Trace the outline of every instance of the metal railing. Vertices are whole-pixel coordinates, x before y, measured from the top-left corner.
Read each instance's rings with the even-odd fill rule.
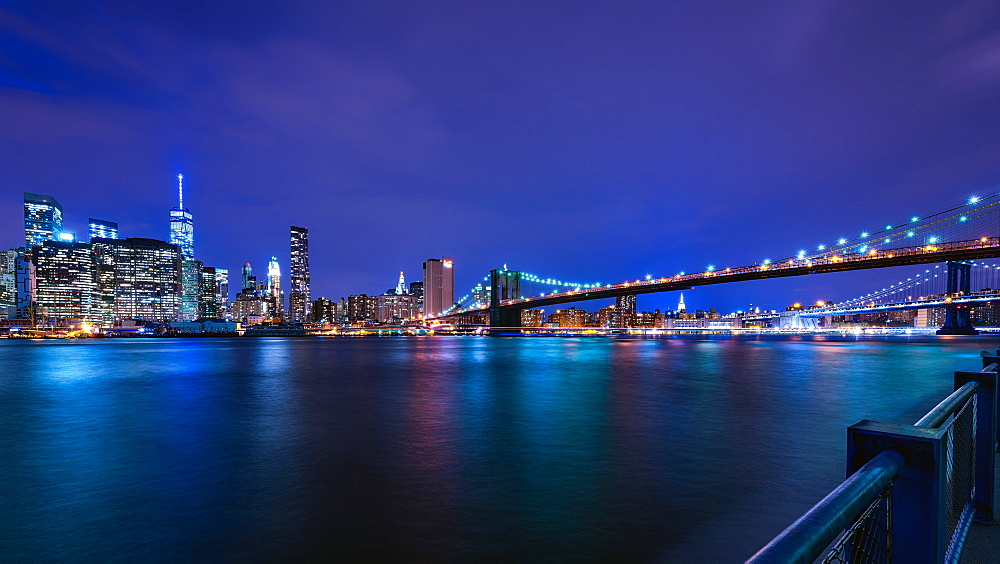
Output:
[[[973,520],[991,524],[993,517],[995,461],[998,434],[997,385],[1000,350],[997,357],[984,356],[982,372],[955,372],[954,383],[955,391],[912,426],[864,420],[848,428],[848,478],[812,508],[749,559],[749,563],[829,562],[875,563],[904,562],[958,562]]]

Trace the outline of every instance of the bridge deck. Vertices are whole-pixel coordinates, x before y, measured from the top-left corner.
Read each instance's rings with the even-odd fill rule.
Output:
[[[1000,237],[984,237],[976,240],[880,250],[873,249],[865,253],[850,253],[800,259],[789,259],[779,262],[732,268],[722,269],[649,280],[639,280],[612,285],[562,292],[548,295],[505,300],[500,303],[500,308],[518,310],[581,301],[631,295],[683,290],[696,286],[847,271],[1000,257]],[[489,308],[478,308],[451,312],[437,317],[442,318],[469,313],[483,313]]]

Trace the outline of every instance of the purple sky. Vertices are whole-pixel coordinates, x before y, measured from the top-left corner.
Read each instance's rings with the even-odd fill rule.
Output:
[[[313,297],[381,292],[394,286],[399,269],[417,281],[424,258],[453,256],[459,294],[504,262],[512,268],[570,280],[611,282],[755,262],[959,204],[971,195],[995,191],[1000,173],[1000,5],[994,2],[560,2],[54,2],[14,0],[0,9],[0,247],[22,244],[21,192],[51,193],[65,206],[67,229],[84,234],[87,217],[118,221],[124,236],[167,238],[167,211],[176,201],[176,173],[185,174],[185,202],[195,215],[195,254],[208,265],[236,270],[249,260],[261,274],[273,252],[287,268],[289,224],[310,227]],[[689,308],[784,307],[794,300],[846,299],[899,279],[900,270],[810,277],[696,289],[685,295]],[[639,297],[642,310],[676,304],[676,294]]]

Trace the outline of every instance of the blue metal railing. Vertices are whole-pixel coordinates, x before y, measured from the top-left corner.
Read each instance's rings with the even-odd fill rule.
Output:
[[[864,421],[848,428],[848,478],[822,500],[749,559],[748,563],[809,563],[823,556],[836,540],[838,544],[826,559],[850,562],[958,562],[972,521],[992,522],[998,427],[997,406],[998,357],[984,357],[982,372],[955,372],[955,391],[912,426]],[[871,506],[888,495],[897,509],[886,512],[881,534],[886,537],[879,545],[880,554],[874,554],[870,546],[861,547],[852,536],[864,519],[870,519]]]

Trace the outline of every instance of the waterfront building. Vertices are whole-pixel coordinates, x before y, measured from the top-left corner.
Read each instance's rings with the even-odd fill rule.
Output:
[[[281,273],[279,264],[275,255],[272,255],[271,259],[268,265],[268,273],[266,293],[266,299],[268,306],[268,311],[272,320],[279,321],[283,320],[284,316],[284,295],[281,289]]]
[[[203,266],[201,270],[198,306],[198,319],[220,319],[218,300],[217,269]]]
[[[633,327],[650,328],[664,328],[666,316],[657,309],[653,312],[644,311],[636,314]]]
[[[376,320],[378,316],[378,296],[369,296],[365,294],[360,294],[347,297],[347,315],[349,323],[355,323],[362,322],[366,320]]]
[[[388,290],[378,297],[378,309],[377,320],[383,323],[400,323],[405,320],[417,318],[421,314],[419,299],[414,295],[408,293],[403,271],[400,271],[396,287]]]
[[[88,222],[89,230],[89,240],[92,240],[96,238],[107,239],[119,239],[118,224],[114,222],[92,218],[89,218]]]
[[[14,317],[18,319],[30,319],[33,326],[36,300],[35,279],[35,270],[33,261],[25,253],[19,253],[16,259],[16,276],[17,292],[15,312]]]
[[[336,323],[336,306],[334,302],[324,297],[321,297],[312,302],[310,310],[309,321],[313,323]]]
[[[230,316],[232,321],[236,321],[248,325],[252,325],[260,323],[268,317],[267,304],[255,291],[243,291],[238,295],[237,299],[231,302],[231,312]]]
[[[95,239],[92,244],[98,263],[111,266],[113,273],[113,293],[114,297],[113,318],[115,325],[137,319],[154,322],[170,322],[178,320],[181,310],[181,287],[182,261],[179,247],[164,241],[144,238],[127,238],[123,239]]]
[[[539,308],[531,309],[522,310],[521,315],[521,325],[524,327],[542,327],[544,322],[544,310]]]
[[[491,290],[490,286],[479,283],[472,289],[473,307],[490,307],[490,298]]]
[[[424,305],[423,282],[421,281],[409,282],[409,291],[408,293],[416,297],[417,301],[418,312],[423,315],[424,311]]]
[[[45,241],[58,240],[63,230],[63,212],[62,207],[54,197],[48,195],[24,192],[24,217],[25,247],[28,252],[32,246],[43,244]]]
[[[178,206],[170,210],[170,234],[169,241],[179,247],[183,259],[190,260],[194,259],[193,240],[193,216],[190,211],[184,207],[183,198],[183,175],[178,173],[178,193],[179,195]]]
[[[16,317],[17,293],[17,267],[18,257],[23,255],[23,249],[10,249],[0,253],[0,318],[12,318]]]
[[[202,286],[201,281],[203,268],[204,266],[202,262],[194,259],[183,259],[181,266],[181,321],[193,321],[201,317],[200,305],[202,300]]]
[[[454,271],[452,259],[445,256],[440,259],[429,259],[423,263],[423,308],[425,317],[439,314],[453,305],[454,301]]]
[[[308,313],[310,306],[310,283],[308,229],[303,227],[290,226],[290,247],[291,251],[290,270],[290,280],[291,286],[289,300],[289,320],[296,323],[305,322],[308,318]]]
[[[95,273],[97,289],[94,302],[92,317],[92,323],[101,327],[112,327],[114,323],[115,285],[115,270],[113,265],[100,260],[95,260]]]
[[[635,326],[636,322],[636,295],[625,295],[616,297],[615,307],[612,313],[610,327],[617,328],[627,328]]]
[[[229,319],[230,310],[229,301],[229,292],[228,269],[215,268],[216,296],[219,318]]]
[[[91,246],[84,243],[72,243],[57,241],[45,241],[38,245],[34,245],[28,255],[34,266],[34,278],[35,298],[34,311],[36,324],[62,324],[69,320],[81,322],[92,322],[92,310],[97,292],[94,269],[95,263]]]
[[[378,314],[377,318],[380,322],[397,324],[405,320],[416,318],[420,315],[419,305],[416,296],[406,293],[398,294],[394,292],[384,294],[377,297],[377,302]]]
[[[342,297],[336,304],[336,317],[337,323],[348,323],[348,304],[346,299]]]
[[[589,316],[588,312],[582,309],[571,307],[571,308],[558,310],[549,316],[549,323],[556,327],[583,327],[588,324]]]

